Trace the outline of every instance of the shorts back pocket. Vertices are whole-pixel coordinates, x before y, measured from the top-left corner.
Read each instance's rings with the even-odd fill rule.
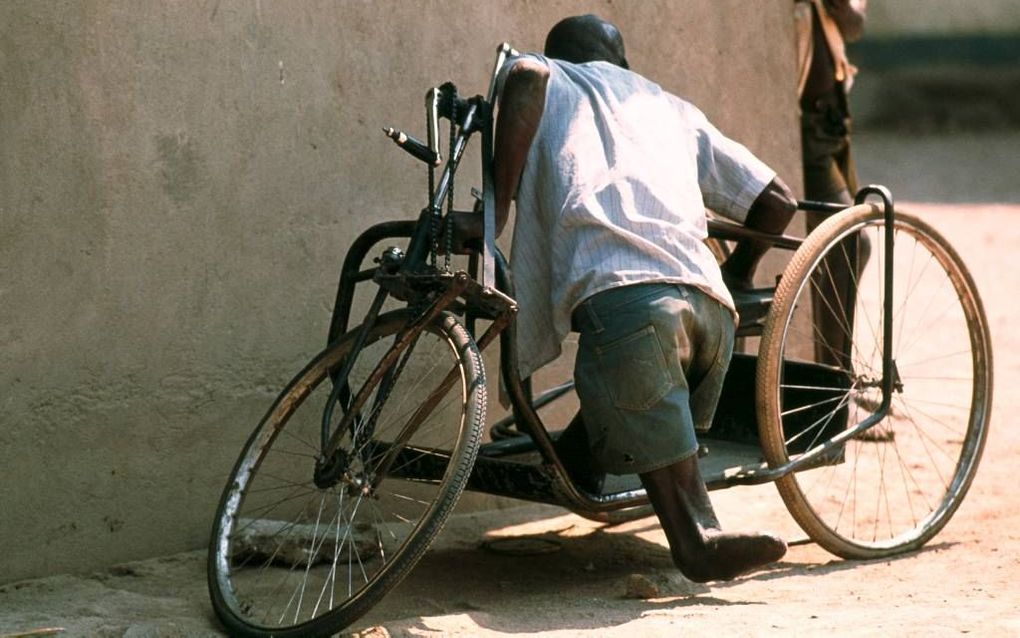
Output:
[[[617,408],[628,410],[647,410],[660,401],[670,390],[673,384],[660,343],[653,325],[648,325],[630,334],[594,348],[600,369],[614,404]]]

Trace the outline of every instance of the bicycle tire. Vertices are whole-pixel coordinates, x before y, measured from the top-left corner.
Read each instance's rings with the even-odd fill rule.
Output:
[[[484,370],[478,349],[460,322],[445,312],[436,318],[392,364],[392,391],[380,392],[378,383],[350,432],[345,433],[337,463],[346,467],[333,484],[317,485],[314,467],[321,459],[321,421],[324,406],[335,399],[329,379],[338,374],[353,346],[357,329],[342,336],[316,357],[286,387],[249,438],[227,482],[217,510],[209,552],[207,575],[212,604],[218,617],[233,636],[328,636],[353,623],[407,575],[439,532],[467,483],[478,449],[487,404]],[[405,309],[381,315],[369,333],[348,378],[354,392],[377,364],[411,316]],[[379,468],[403,429],[413,430],[387,471]],[[442,398],[413,429],[406,426],[434,394]],[[375,488],[370,488],[375,470],[387,475]],[[438,392],[447,376],[454,381],[448,393]],[[333,428],[344,410],[338,408]]]
[[[874,559],[920,548],[944,527],[960,505],[976,472],[987,435],[992,396],[992,352],[988,324],[975,283],[957,253],[935,229],[911,214],[894,214],[894,255],[884,255],[885,218],[879,207],[867,204],[852,207],[824,221],[805,241],[782,276],[762,337],[756,391],[759,427],[764,454],[771,468],[778,466],[833,434],[823,430],[843,419],[852,426],[874,412],[880,402],[883,275],[884,259],[894,258],[893,349],[895,381],[891,412],[872,428],[851,439],[827,459],[775,481],[778,489],[793,518],[815,542],[834,554],[849,559]],[[833,259],[844,259],[853,281],[852,305],[831,307],[834,316],[850,317],[844,324],[849,345],[845,367],[834,366],[828,377],[795,375],[798,348],[812,352],[795,338],[809,325],[808,341],[817,340],[823,331],[800,314],[811,308],[810,290],[822,288],[817,283],[830,275],[823,265]],[[847,246],[861,234],[871,238],[868,262],[847,260]],[[819,417],[804,417],[811,410],[821,410]],[[936,327],[940,338],[926,339]]]

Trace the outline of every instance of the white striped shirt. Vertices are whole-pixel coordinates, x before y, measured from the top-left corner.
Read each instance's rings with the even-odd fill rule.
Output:
[[[714,257],[703,242],[707,235],[705,207],[740,223],[755,199],[776,174],[741,145],[720,134],[697,108],[639,75],[604,62],[573,64],[531,55],[550,69],[543,115],[528,155],[517,195],[511,265],[519,307],[517,337],[520,369],[524,378],[559,355],[561,342],[570,330],[570,312],[587,297],[610,288],[644,282],[670,282],[697,286],[733,309],[733,303]]]

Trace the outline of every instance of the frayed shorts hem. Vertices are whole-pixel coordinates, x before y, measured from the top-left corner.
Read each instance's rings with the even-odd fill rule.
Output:
[[[605,467],[601,469],[609,474],[622,475],[641,474],[653,471],[667,467],[685,460],[697,454],[698,448],[696,444],[693,449],[684,452],[678,455],[662,460],[653,460],[642,463],[631,463],[624,466]]]

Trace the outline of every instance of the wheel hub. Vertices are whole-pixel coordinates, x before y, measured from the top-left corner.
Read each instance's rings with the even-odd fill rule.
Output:
[[[859,375],[854,379],[853,387],[862,390],[872,388],[882,388],[882,379],[881,375],[873,377],[866,375]],[[895,360],[891,361],[892,387],[893,391],[901,394],[904,390],[904,385]]]
[[[313,475],[313,481],[316,486],[321,489],[327,489],[336,485],[348,475],[351,465],[349,456],[343,449],[338,449],[331,457],[323,459],[317,459]]]
[[[367,497],[372,495],[374,491],[371,479],[363,469],[359,471],[354,467],[353,458],[343,450],[337,450],[330,459],[321,459],[316,462],[313,478],[314,484],[321,489],[329,489],[341,483],[345,484],[349,495]]]

